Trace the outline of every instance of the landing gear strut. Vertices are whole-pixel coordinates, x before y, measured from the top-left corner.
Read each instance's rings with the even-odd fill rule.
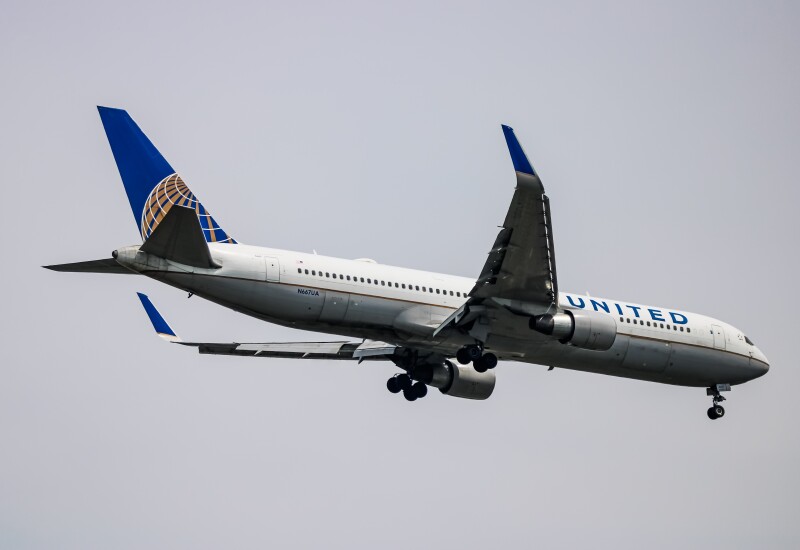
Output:
[[[707,395],[712,396],[712,406],[707,411],[708,418],[714,420],[723,417],[725,414],[725,410],[719,403],[727,399],[719,393],[725,391],[730,391],[731,388],[729,384],[717,384],[706,389]]]
[[[456,354],[456,359],[460,364],[465,365],[472,363],[475,370],[480,373],[485,372],[496,367],[498,361],[497,357],[492,353],[484,353],[481,347],[477,345],[468,345],[459,349]]]

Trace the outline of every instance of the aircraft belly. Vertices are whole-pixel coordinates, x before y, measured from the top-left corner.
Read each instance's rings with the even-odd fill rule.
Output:
[[[629,344],[621,366],[624,368],[638,371],[660,373],[666,369],[671,353],[671,343],[657,340],[633,337],[628,337]]]
[[[333,323],[342,322],[345,318],[349,308],[350,294],[342,292],[329,290],[320,292],[324,295],[324,304],[320,312],[319,321]]]
[[[719,383],[739,384],[750,380],[758,376],[757,371],[751,365],[749,357],[730,352],[709,348],[676,343],[672,344],[673,350],[666,373],[673,382],[685,385],[708,386]]]
[[[298,287],[242,278],[170,272],[157,272],[149,275],[152,277],[196,294],[211,301],[250,315],[286,321],[317,321],[323,308],[324,295],[320,292],[305,294],[298,292]]]
[[[351,294],[345,317],[345,321],[353,324],[387,328],[391,327],[395,318],[403,308],[403,302],[376,297],[356,294]]]
[[[703,387],[719,383],[739,384],[762,375],[764,370],[762,365],[753,366],[749,357],[710,348],[671,342],[650,341],[619,334],[611,350],[601,352],[581,349],[560,344],[561,350],[550,345],[545,345],[526,355],[525,361],[575,370],[677,385]]]

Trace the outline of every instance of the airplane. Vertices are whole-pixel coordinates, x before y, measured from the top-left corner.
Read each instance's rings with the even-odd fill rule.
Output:
[[[279,325],[357,339],[317,342],[225,343],[182,341],[144,294],[138,295],[156,333],[168,341],[195,348],[202,354],[299,359],[389,361],[402,370],[387,381],[387,389],[411,402],[427,396],[429,386],[448,396],[477,400],[489,399],[495,387],[497,361],[513,361],[688,387],[704,387],[713,402],[706,415],[713,420],[725,415],[722,392],[766,374],[770,367],[767,358],[741,330],[714,318],[690,312],[563,292],[558,285],[550,204],[541,181],[510,126],[501,125],[516,176],[516,186],[507,215],[477,278],[462,277],[380,264],[368,258],[347,259],[241,244],[221,227],[124,109],[97,107],[143,242],[114,250],[111,258],[43,267],[60,272],[140,274],[244,314]]]

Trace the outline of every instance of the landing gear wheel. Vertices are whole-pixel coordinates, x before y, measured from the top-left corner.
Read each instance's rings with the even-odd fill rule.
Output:
[[[471,361],[475,362],[476,360],[480,359],[482,355],[482,351],[480,347],[476,345],[471,345],[465,347],[467,353]]]
[[[721,392],[732,390],[730,384],[716,384],[706,389],[706,394],[712,397],[712,405],[707,412],[708,417],[713,420],[723,417],[725,414],[725,409],[719,404],[727,399],[721,395]]]
[[[481,357],[473,362],[473,368],[479,373],[485,373],[488,369],[489,367],[485,364],[484,357]]]
[[[492,353],[487,353],[482,356],[480,362],[488,369],[492,369],[496,367],[498,360],[496,356]]]
[[[396,394],[402,391],[398,381],[396,375],[387,380],[386,385],[389,392]]]
[[[424,398],[428,392],[426,384],[420,382],[416,382],[411,389],[415,394],[417,398]]]
[[[411,402],[416,400],[418,397],[415,390],[411,387],[403,390],[403,394],[406,400]]]
[[[412,380],[408,375],[403,373],[404,374],[400,374],[394,375],[397,381],[400,389],[404,391],[409,389],[412,385]]]
[[[461,364],[465,365],[469,364],[472,360],[466,347],[462,347],[457,351],[456,356],[457,361]]]
[[[720,405],[715,405],[708,409],[707,414],[709,418],[713,420],[720,418],[724,416],[725,412],[724,408]]]

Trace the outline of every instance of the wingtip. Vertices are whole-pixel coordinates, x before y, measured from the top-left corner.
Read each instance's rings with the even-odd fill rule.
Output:
[[[138,291],[137,294],[153,326],[153,328],[158,335],[167,341],[176,342],[181,340],[165,320],[152,303],[147,295]]]
[[[536,176],[536,173],[526,155],[514,132],[513,128],[502,123],[501,125],[515,171]]]

